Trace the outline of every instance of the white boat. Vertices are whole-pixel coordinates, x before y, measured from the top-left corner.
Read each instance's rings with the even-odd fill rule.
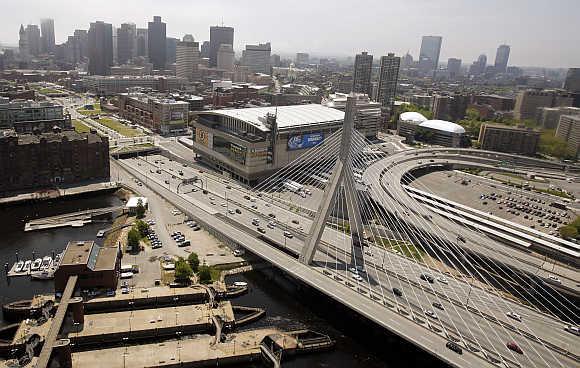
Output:
[[[46,257],[43,257],[41,267],[42,270],[47,270],[51,266],[53,262],[52,257],[48,256],[44,256]]]
[[[60,263],[61,258],[61,254],[56,254],[53,262],[56,266],[57,265]]]
[[[30,260],[26,260],[28,261],[25,261],[22,271],[23,272],[28,272],[30,271],[30,267],[32,263],[32,261]]]
[[[35,259],[31,266],[31,271],[38,271],[40,268],[42,264],[42,259],[40,258],[36,258],[38,259]]]
[[[234,286],[239,287],[245,287],[247,286],[247,282],[239,281],[237,281],[233,283]]]
[[[53,279],[54,277],[54,273],[52,272],[46,271],[42,271],[40,272],[32,273],[31,276],[32,279],[42,280]]]
[[[24,261],[18,261],[16,264],[15,268],[14,269],[15,272],[22,272],[23,270],[24,265]]]

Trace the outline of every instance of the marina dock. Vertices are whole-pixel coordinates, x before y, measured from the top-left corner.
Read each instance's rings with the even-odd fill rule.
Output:
[[[25,232],[37,230],[42,230],[68,226],[77,227],[81,227],[93,221],[93,218],[125,209],[124,206],[113,206],[115,207],[110,207],[88,210],[53,216],[32,220],[26,223],[24,230]]]

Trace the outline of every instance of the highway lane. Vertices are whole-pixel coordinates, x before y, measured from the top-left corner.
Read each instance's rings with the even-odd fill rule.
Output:
[[[556,265],[553,270],[548,271],[540,269],[545,260],[511,246],[506,245],[474,231],[466,231],[463,226],[439,216],[432,216],[433,220],[439,229],[446,229],[445,234],[452,242],[460,233],[466,240],[465,246],[487,257],[512,266],[531,274],[535,274],[548,280],[548,275],[553,274],[561,277],[564,286],[572,290],[580,291],[578,280],[580,279],[578,272],[569,268]],[[372,165],[366,170],[363,177],[366,183],[370,183],[369,189],[372,197],[382,201],[396,198],[398,202],[391,200],[384,206],[392,206],[397,205],[399,212],[411,211],[418,217],[431,216],[432,212],[417,202],[410,201],[406,192],[401,186],[394,183],[399,183],[404,173],[421,164],[445,164],[455,157],[443,157],[441,152],[436,154],[439,156],[433,156],[430,152],[419,156],[405,152],[391,156]],[[468,161],[456,160],[467,165],[472,163]],[[389,196],[384,195],[388,189]],[[384,171],[385,167],[390,169]],[[380,183],[377,178],[381,178]]]
[[[275,230],[267,229],[267,236],[279,243],[284,245],[284,239],[286,239],[286,246],[298,252],[301,247],[301,243],[296,238],[292,239],[287,239],[282,234],[282,229]],[[243,209],[243,214],[249,213],[247,216],[239,216],[241,219],[237,220],[244,226],[253,230],[257,228],[250,223],[253,216],[260,217],[261,224],[266,230],[265,223],[268,219],[266,214],[259,215],[254,213],[250,215],[250,208],[241,206],[238,208]],[[409,261],[405,259],[407,264],[404,262],[395,270],[398,272],[404,271],[408,273],[408,270],[415,270],[410,278],[414,277],[419,281],[420,268],[418,268],[413,263],[409,264]],[[215,196],[218,194],[203,195],[201,191],[200,191],[189,194],[197,196],[197,201],[209,201],[209,196]],[[573,336],[562,330],[559,330],[557,336],[555,336],[555,340],[568,339]],[[327,230],[324,235],[323,240],[331,242],[336,238],[337,234]],[[271,209],[276,213],[276,217],[288,216],[290,215],[287,211],[283,210],[279,212],[278,208],[275,206]],[[425,304],[425,301],[421,299],[416,299],[414,303],[423,307],[421,308],[429,307],[429,303]],[[469,286],[463,284],[463,293],[460,299],[465,298],[468,294]],[[494,314],[499,319],[507,319],[502,311],[498,311],[496,310]],[[243,199],[243,195],[240,193],[238,199],[235,194],[230,194],[230,198],[235,198],[244,202],[248,200]],[[403,294],[405,295],[422,294],[422,291],[413,291],[409,290]],[[248,202],[248,204],[253,203],[257,203],[261,206],[267,206],[260,198],[256,198],[256,202]],[[217,204],[212,207],[218,206],[217,212],[223,213],[225,209],[222,211],[218,210],[222,208],[221,204]],[[388,281],[385,277],[380,281],[382,285],[386,285]],[[531,327],[534,331],[538,328],[542,327],[545,328],[545,324],[540,324],[540,326]],[[455,324],[460,325],[462,321],[454,320]],[[477,292],[473,292],[473,298],[477,299]],[[497,350],[499,351],[506,350],[503,346]],[[305,225],[304,218],[301,218],[302,224]],[[520,314],[525,315],[520,310],[516,309]],[[232,209],[236,208],[233,203],[231,203]],[[515,305],[511,308],[518,308],[518,305]],[[232,216],[236,220],[238,216]],[[318,257],[320,255],[317,255],[317,261],[320,261]],[[161,183],[161,178],[157,181]],[[337,262],[333,259],[329,261]],[[453,280],[449,280],[451,285]],[[454,285],[454,290],[458,287]],[[527,323],[525,318],[523,322]],[[329,262],[328,258],[325,262]],[[406,288],[409,286],[401,286]],[[383,289],[380,293],[384,293]],[[507,335],[502,337],[507,338]],[[394,255],[390,256],[394,258]],[[507,322],[511,322],[509,319]],[[482,336],[479,337],[481,340]]]

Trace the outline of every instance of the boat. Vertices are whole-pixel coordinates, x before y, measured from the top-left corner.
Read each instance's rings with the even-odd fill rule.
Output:
[[[35,259],[31,266],[31,271],[38,271],[40,268],[42,264],[42,258],[39,258]]]
[[[44,280],[53,279],[54,277],[54,272],[45,271],[41,271],[41,272],[32,273],[31,276],[32,279],[39,280]]]
[[[234,286],[239,287],[245,287],[247,286],[247,282],[241,281],[237,281],[233,283]]]
[[[22,271],[23,272],[29,272],[30,270],[30,269],[32,262],[31,260],[26,260],[28,261],[25,261]]]
[[[19,273],[20,272],[24,271],[23,270],[24,265],[24,261],[18,261],[15,266],[14,271]]]
[[[53,262],[52,257],[48,256],[44,256],[46,257],[43,257],[41,267],[42,270],[46,270],[51,266]]]
[[[53,262],[56,266],[57,265],[60,263],[61,258],[61,254],[56,254]]]

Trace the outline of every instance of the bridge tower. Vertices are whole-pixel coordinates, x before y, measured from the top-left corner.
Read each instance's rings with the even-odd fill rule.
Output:
[[[311,264],[321,237],[335,201],[340,190],[343,190],[350,224],[351,259],[351,264],[363,265],[362,259],[361,240],[363,235],[358,232],[363,230],[360,209],[358,205],[357,192],[353,170],[351,146],[354,129],[354,120],[356,112],[356,97],[348,95],[343,126],[340,151],[336,162],[333,167],[332,172],[323,194],[322,198],[312,225],[299,258],[300,262],[307,264]]]

